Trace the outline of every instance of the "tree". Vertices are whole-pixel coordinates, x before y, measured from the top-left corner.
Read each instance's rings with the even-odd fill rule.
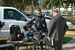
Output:
[[[23,2],[22,4],[23,0],[2,0],[3,4],[4,2],[3,6],[14,7],[19,8],[17,9],[22,10],[23,8],[22,9],[23,5]]]
[[[4,6],[15,7],[19,9],[19,10],[23,10],[28,7],[31,6],[32,6],[32,0],[2,0],[4,4],[2,5]],[[38,1],[38,0],[33,0],[33,4],[36,8]]]
[[[73,13],[73,9],[75,4],[75,0],[64,0],[63,4],[65,4],[64,8],[66,8],[66,14],[69,14],[68,13],[68,8],[70,5],[72,9],[71,13]],[[73,15],[74,14],[71,14],[71,18]],[[67,16],[68,15],[66,15],[66,16]]]
[[[62,4],[63,0],[44,0],[44,5],[47,6],[48,4],[48,8],[52,8],[53,10],[53,6],[55,8],[59,7],[60,8],[61,7],[63,3]],[[46,6],[46,8],[47,8],[47,7]]]

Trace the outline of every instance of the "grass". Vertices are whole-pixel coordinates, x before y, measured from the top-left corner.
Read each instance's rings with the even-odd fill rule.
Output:
[[[75,37],[75,35],[68,35],[66,34],[64,38],[63,44],[65,44]]]

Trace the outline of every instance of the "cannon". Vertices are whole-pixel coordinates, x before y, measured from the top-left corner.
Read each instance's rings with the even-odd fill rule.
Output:
[[[33,41],[38,41],[42,39],[46,36],[46,33],[45,33],[40,30],[38,31],[36,28],[24,26],[25,32],[26,30],[26,35],[24,40],[26,41],[30,41],[28,42]]]

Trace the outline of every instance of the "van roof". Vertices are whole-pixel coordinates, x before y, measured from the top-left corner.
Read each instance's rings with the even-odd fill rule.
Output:
[[[4,7],[0,6],[0,9],[5,9],[3,8],[8,9],[17,9],[13,7]]]

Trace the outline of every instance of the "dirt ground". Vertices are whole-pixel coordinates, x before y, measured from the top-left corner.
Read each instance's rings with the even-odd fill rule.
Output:
[[[67,34],[75,35],[75,31],[66,31],[66,35]]]

